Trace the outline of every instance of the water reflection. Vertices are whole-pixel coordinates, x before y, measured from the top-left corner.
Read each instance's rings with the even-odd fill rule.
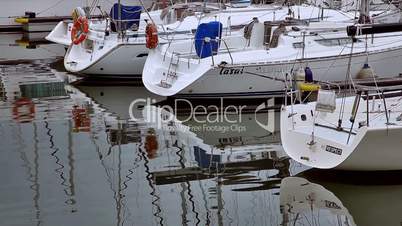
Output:
[[[163,100],[167,98],[158,96],[152,93],[148,92],[144,86],[138,85],[138,80],[126,81],[125,85],[114,84],[107,80],[105,81],[101,78],[97,78],[96,81],[87,79],[84,79],[76,82],[75,85],[78,89],[92,99],[108,112],[112,113],[120,119],[127,120],[130,118],[129,113],[129,107],[131,102],[137,99],[145,99],[149,98],[155,100],[156,103]],[[141,105],[134,108],[135,113],[132,114],[137,115],[142,115],[141,110]],[[97,83],[100,85],[93,85]]]
[[[402,200],[401,196],[402,188],[401,171],[387,172],[344,172],[324,171],[310,170],[299,175],[314,183],[318,183],[337,197],[347,209],[352,217],[356,225],[397,225],[401,224],[401,220],[400,213],[402,209]]]
[[[349,214],[348,209],[344,207],[341,201],[332,193],[319,184],[311,183],[307,179],[296,177],[287,177],[282,180],[280,192],[280,207],[283,214],[283,221],[282,225],[304,225],[308,224],[315,225],[356,225],[353,221],[353,217]]]
[[[350,172],[328,171],[309,170],[297,175],[299,177],[290,177],[282,180],[281,191],[281,207],[284,215],[286,215],[286,222],[290,225],[304,225],[308,221],[313,222],[319,222],[323,225],[397,225],[401,223],[400,213],[402,200],[400,194],[402,190],[401,172]]]
[[[277,103],[273,100],[268,100],[268,107],[254,113],[260,103],[246,102],[250,107],[240,117],[232,113],[230,120],[237,119],[235,128],[226,121],[203,123],[208,114],[198,114],[196,118],[188,118],[187,106],[181,106],[174,116],[158,107],[141,104],[133,108],[139,120],[129,120],[128,106],[136,98],[155,98],[157,105],[172,105],[173,101],[151,95],[141,86],[130,84],[99,84],[85,83],[73,76],[52,68],[54,60],[38,60],[34,62],[0,65],[0,179],[0,220],[5,225],[225,225],[400,225],[399,213],[402,209],[399,191],[402,191],[400,173],[372,174],[331,172],[310,170],[290,160],[283,152],[278,131],[278,116],[274,110]],[[237,100],[226,104],[243,104]],[[207,107],[212,102],[204,102]],[[148,120],[149,116],[158,120]]]
[[[142,127],[142,144],[138,151],[143,160],[146,181],[150,190],[151,202],[155,219],[160,225],[165,225],[169,222],[179,222],[183,225],[223,225],[228,219],[234,223],[234,217],[230,211],[232,206],[225,207],[224,193],[224,186],[240,187],[226,191],[228,195],[234,191],[251,191],[278,188],[279,180],[278,175],[289,175],[289,160],[284,154],[279,144],[279,137],[277,131],[267,131],[259,127],[253,119],[255,114],[245,114],[242,119],[242,124],[248,131],[241,132],[233,130],[225,133],[218,132],[194,131],[200,124],[193,120],[181,124],[180,116],[171,121],[165,122],[162,126],[156,122],[137,122],[140,130]],[[134,99],[150,97],[145,89],[141,87],[107,86],[95,87],[81,84],[78,88],[92,97],[101,106],[124,119],[128,117],[127,108]],[[158,108],[145,109],[143,105],[135,109],[146,118],[153,109],[158,114]],[[131,125],[127,123],[120,126],[121,132],[128,131],[132,134],[135,123],[131,122]],[[174,194],[168,195],[157,191],[168,185]],[[260,173],[268,170],[270,175],[263,179],[255,175],[254,171]],[[267,112],[257,115],[260,121],[266,120]],[[117,133],[115,126],[110,125],[110,132]],[[166,214],[166,212],[175,212],[176,209],[180,211],[175,214]],[[223,127],[228,126],[223,122],[219,126]],[[121,93],[125,93],[124,98],[120,97]],[[268,116],[268,120],[277,120]],[[204,200],[201,206],[198,200]],[[181,118],[187,116],[181,114]],[[114,144],[116,139],[112,139]]]
[[[22,33],[16,32],[18,33],[0,33],[0,53],[1,51],[0,61],[2,64],[7,63],[12,63],[21,62],[21,60],[25,60],[27,62],[34,60],[48,59],[52,59],[64,56],[65,50],[64,46],[59,45],[50,43],[43,38],[49,33],[46,32]]]

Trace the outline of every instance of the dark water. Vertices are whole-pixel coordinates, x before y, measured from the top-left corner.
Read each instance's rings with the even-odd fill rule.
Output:
[[[0,53],[9,60],[0,62],[0,225],[272,225],[402,225],[402,173],[375,174],[371,173],[346,173],[310,170],[290,160],[281,149],[278,128],[278,115],[272,110],[262,111],[255,115],[255,108],[251,107],[240,116],[235,114],[229,116],[234,123],[230,123],[225,120],[212,123],[196,122],[206,119],[205,115],[188,118],[188,103],[181,103],[175,119],[162,121],[160,114],[165,115],[158,107],[146,107],[142,102],[130,108],[137,120],[129,120],[130,103],[135,100],[150,98],[161,105],[175,106],[173,102],[149,93],[135,81],[127,81],[124,85],[102,80],[85,81],[62,71],[59,60],[61,47],[52,45],[41,45],[29,49],[15,45],[5,45],[7,52]],[[51,51],[38,59],[29,60],[31,51]],[[257,107],[258,103],[247,101],[245,105]],[[29,61],[13,61],[27,56]],[[242,103],[237,100],[231,104]]]

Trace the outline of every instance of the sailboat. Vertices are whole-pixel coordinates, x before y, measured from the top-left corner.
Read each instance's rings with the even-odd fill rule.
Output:
[[[353,44],[351,75],[356,76],[368,56],[372,68],[382,70],[382,74],[386,76],[394,76],[402,70],[402,42],[400,38],[401,32],[396,32],[391,35],[384,35],[380,34],[370,37],[364,35],[356,36],[352,39],[346,34],[346,26],[354,24],[354,16],[350,17],[340,11],[328,10],[323,11],[317,8],[302,6],[296,6],[291,9],[300,20],[289,18],[279,20],[264,18],[268,21],[256,19],[247,26],[242,32],[225,37],[217,35],[216,37],[197,31],[195,39],[174,42],[169,45],[160,46],[150,51],[143,72],[143,83],[148,90],[159,95],[193,98],[230,97],[255,97],[271,95],[282,95],[285,89],[285,82],[290,72],[308,68],[310,75],[314,74],[314,79],[324,81],[342,81],[349,64],[348,57]],[[304,21],[312,15],[318,15],[319,22]],[[365,17],[375,21],[375,17],[369,17],[369,12],[364,12]],[[390,12],[390,22],[394,12]]]
[[[402,109],[401,86],[396,85],[379,87],[376,79],[373,75],[374,86],[357,84],[348,73],[346,80],[353,89],[355,95],[348,96],[344,95],[338,99],[334,90],[319,90],[317,101],[305,104],[292,104],[282,107],[281,114],[281,137],[283,146],[288,155],[296,161],[308,166],[323,169],[336,169],[366,171],[397,170],[402,169],[400,149],[402,143],[400,138],[402,134]],[[363,25],[350,26],[348,29],[351,35],[360,34],[372,34],[396,31],[402,29],[402,24],[378,25]]]
[[[398,170],[402,169],[400,149],[402,132],[401,112],[401,96],[386,98],[385,95],[400,95],[400,92],[379,89],[379,93],[375,92],[368,95],[359,94],[355,97],[340,98],[336,100],[334,107],[336,110],[332,112],[321,111],[319,107],[322,103],[318,102],[283,107],[281,114],[281,132],[282,144],[288,155],[298,162],[312,167],[324,169],[365,170],[375,171],[380,170]],[[362,92],[366,93],[373,90],[366,89]],[[323,91],[319,95],[324,96]],[[340,126],[336,124],[343,122]],[[350,121],[345,119],[349,117]]]
[[[46,40],[55,43],[67,46],[67,47],[72,44],[71,31],[75,21],[69,20],[65,20],[58,23],[46,37]],[[78,12],[80,16],[85,16],[88,20],[89,33],[100,31],[106,31],[111,23],[108,19],[106,14],[103,18],[93,17],[90,12],[97,11],[92,8],[88,11],[81,7],[77,7],[71,11],[74,12]],[[167,23],[168,19],[160,18],[161,16],[162,10],[155,10],[153,11],[149,11],[148,13],[142,12],[139,17],[135,11],[128,15],[130,17],[134,16],[139,18],[132,21],[132,23],[140,26],[139,29],[145,30],[146,23],[137,23],[140,17],[144,20],[150,20],[154,21],[159,24]],[[110,7],[111,9],[111,17],[113,16],[118,17],[118,8],[121,3],[117,3]],[[130,10],[137,8],[137,10],[143,10],[134,6],[127,6],[121,5],[120,11],[124,11],[130,13]]]
[[[88,23],[88,29],[86,37],[79,43],[71,44],[66,54],[64,64],[66,69],[71,72],[86,74],[109,75],[117,76],[138,75],[142,74],[143,66],[148,55],[148,48],[154,48],[158,45],[170,43],[173,40],[184,40],[192,37],[192,33],[196,26],[200,23],[218,20],[222,22],[226,32],[231,33],[230,28],[236,27],[246,24],[250,18],[272,13],[276,7],[267,6],[265,7],[256,7],[252,6],[240,8],[228,7],[225,10],[215,6],[205,6],[195,3],[175,6],[166,10],[162,10],[140,13],[143,7],[137,8],[130,6],[125,6],[117,3],[111,11],[111,18],[100,20],[90,20]],[[55,29],[46,39],[51,40],[64,44],[70,44],[70,42],[65,40],[70,36],[69,31],[72,25],[66,25],[65,23],[58,25]],[[128,21],[121,29],[112,24],[124,24],[118,21]],[[147,40],[153,40],[151,45]],[[146,31],[151,31],[147,35]],[[124,26],[128,24],[132,24],[129,26]]]

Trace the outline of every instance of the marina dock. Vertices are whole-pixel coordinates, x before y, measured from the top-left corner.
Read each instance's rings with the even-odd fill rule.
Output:
[[[21,17],[15,18],[15,22],[19,24],[15,25],[17,24],[4,25],[0,25],[0,32],[17,32],[21,31],[26,32],[48,32],[52,30],[55,26],[55,25],[61,21],[72,21],[72,17],[70,16],[58,16],[36,17],[31,17],[25,16],[27,17]],[[95,19],[97,18],[101,18],[100,14],[90,17]]]

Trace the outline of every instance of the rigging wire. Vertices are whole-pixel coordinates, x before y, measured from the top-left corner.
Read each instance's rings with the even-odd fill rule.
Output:
[[[36,15],[39,15],[43,13],[48,11],[49,10],[54,8],[60,4],[64,1],[66,0],[59,0],[59,1],[49,7],[44,9],[44,10],[38,12]]]
[[[351,62],[353,54],[354,40],[353,42],[354,37],[351,37],[352,41],[350,54],[349,57],[348,65],[344,83],[345,87],[348,85],[348,80],[350,80],[355,92],[356,92],[356,90],[351,74]],[[338,123],[338,129],[342,128],[341,127],[345,109],[346,99],[346,92],[343,92],[341,105],[341,109],[339,114]]]
[[[338,55],[331,63],[327,68],[327,69],[324,73],[322,77],[324,77],[325,78],[329,71],[339,58],[341,56],[347,45],[348,44],[345,44]],[[321,80],[321,76],[319,76],[319,80]]]

